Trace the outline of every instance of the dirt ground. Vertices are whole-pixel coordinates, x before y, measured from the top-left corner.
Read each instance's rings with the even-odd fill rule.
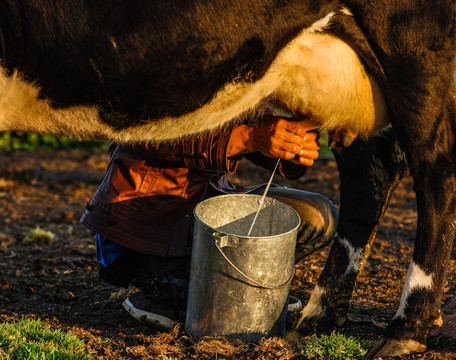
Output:
[[[0,321],[11,321],[24,317],[40,317],[52,326],[72,331],[87,342],[89,347],[99,359],[143,359],[147,358],[176,359],[288,359],[297,357],[297,350],[283,339],[271,339],[249,344],[214,338],[198,340],[187,335],[182,324],[168,333],[156,332],[135,321],[122,308],[121,303],[128,291],[110,286],[98,279],[93,235],[78,223],[86,203],[102,179],[108,160],[108,153],[98,150],[84,151],[76,150],[68,152],[0,153]],[[349,321],[339,330],[345,334],[375,341],[380,338],[385,325],[394,315],[399,302],[402,287],[411,256],[417,216],[411,179],[406,177],[395,192],[366,265],[361,275],[352,300]],[[339,205],[337,169],[333,160],[326,158],[318,161],[305,177],[296,182],[282,181],[276,176],[274,182],[324,194]],[[329,249],[312,255],[297,266],[296,277],[292,285],[292,293],[306,302],[323,266]],[[427,353],[407,358],[456,360],[456,340],[446,336],[429,337]],[[268,180],[269,174],[244,162],[233,181],[248,184]],[[448,266],[448,273],[443,304],[448,304],[456,295],[456,247],[453,247],[452,259]],[[56,235],[53,244],[22,243],[23,236],[37,226]]]

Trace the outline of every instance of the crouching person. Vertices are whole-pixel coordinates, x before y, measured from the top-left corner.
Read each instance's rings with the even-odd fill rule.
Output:
[[[300,178],[319,155],[319,136],[311,122],[280,118],[266,111],[261,121],[251,124],[246,123],[225,131],[170,143],[143,146],[111,145],[111,157],[105,178],[89,202],[81,220],[82,224],[96,233],[97,258],[100,263],[100,276],[112,285],[126,287],[139,276],[146,274],[151,278],[138,292],[128,297],[122,305],[135,318],[162,330],[171,329],[177,321],[184,321],[187,300],[192,239],[193,210],[200,201],[220,194],[247,193],[262,194],[266,185],[247,187],[233,186],[225,176],[235,172],[242,156],[259,166],[272,170],[280,157],[278,173],[289,179]],[[286,203],[295,209],[302,219],[298,234],[296,252],[296,262],[331,242],[334,236],[338,217],[338,211],[327,198],[319,194],[272,185],[267,195]],[[291,299],[288,310],[300,310],[299,299]]]

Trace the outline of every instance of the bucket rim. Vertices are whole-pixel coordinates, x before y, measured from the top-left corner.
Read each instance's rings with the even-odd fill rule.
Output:
[[[289,230],[280,234],[275,235],[255,236],[240,235],[223,231],[209,225],[200,219],[200,218],[196,213],[197,209],[201,206],[199,205],[214,198],[227,197],[255,197],[261,199],[263,195],[251,194],[228,194],[218,195],[204,200],[198,203],[193,210],[194,218],[203,224],[208,228],[220,234],[246,240],[251,239],[271,239],[284,236],[293,232],[297,230],[301,224],[302,221],[301,218],[295,209],[291,206],[277,199],[267,196],[265,197],[276,202],[288,208],[296,215],[297,221],[296,226]]]

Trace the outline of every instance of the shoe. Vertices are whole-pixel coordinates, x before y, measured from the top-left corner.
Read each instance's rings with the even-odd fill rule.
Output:
[[[302,310],[303,306],[302,307],[302,303],[297,297],[290,295],[289,294],[288,301],[288,312],[292,313],[296,313]]]
[[[137,320],[146,324],[158,330],[167,331],[173,328],[177,321],[181,321],[185,318],[188,290],[188,280],[174,278],[171,274],[166,274],[153,280],[150,285],[142,289],[141,291],[131,295],[123,302],[123,306],[128,313]]]

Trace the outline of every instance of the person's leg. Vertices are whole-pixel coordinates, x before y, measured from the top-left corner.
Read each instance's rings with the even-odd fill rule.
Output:
[[[123,306],[135,319],[155,328],[162,330],[169,330],[179,321],[184,321],[187,302],[190,265],[190,256],[164,258],[152,256],[147,256],[146,265],[144,269],[153,277],[152,281],[138,292],[131,295],[123,302]]]
[[[144,262],[145,256],[137,252],[131,250],[108,239],[97,233],[95,237],[96,249],[96,254],[97,260],[100,264],[99,271],[99,276],[104,280],[111,285],[121,287],[128,287],[138,273],[138,269],[140,269]]]
[[[267,196],[283,202],[294,208],[301,218],[301,224],[298,230],[295,258],[297,263],[308,255],[331,243],[335,235],[338,221],[338,211],[329,199],[320,194],[290,188],[280,187],[271,187],[268,192]],[[251,193],[262,195],[265,188],[261,187]]]
[[[121,287],[127,287],[133,283],[141,288],[139,292],[132,294],[123,303],[123,307],[136,319],[159,329],[168,330],[172,328],[177,320],[181,320],[186,308],[190,261],[190,256],[174,257],[163,258],[136,252],[97,234],[96,239],[96,256],[100,264],[99,273],[100,277],[111,285]]]

